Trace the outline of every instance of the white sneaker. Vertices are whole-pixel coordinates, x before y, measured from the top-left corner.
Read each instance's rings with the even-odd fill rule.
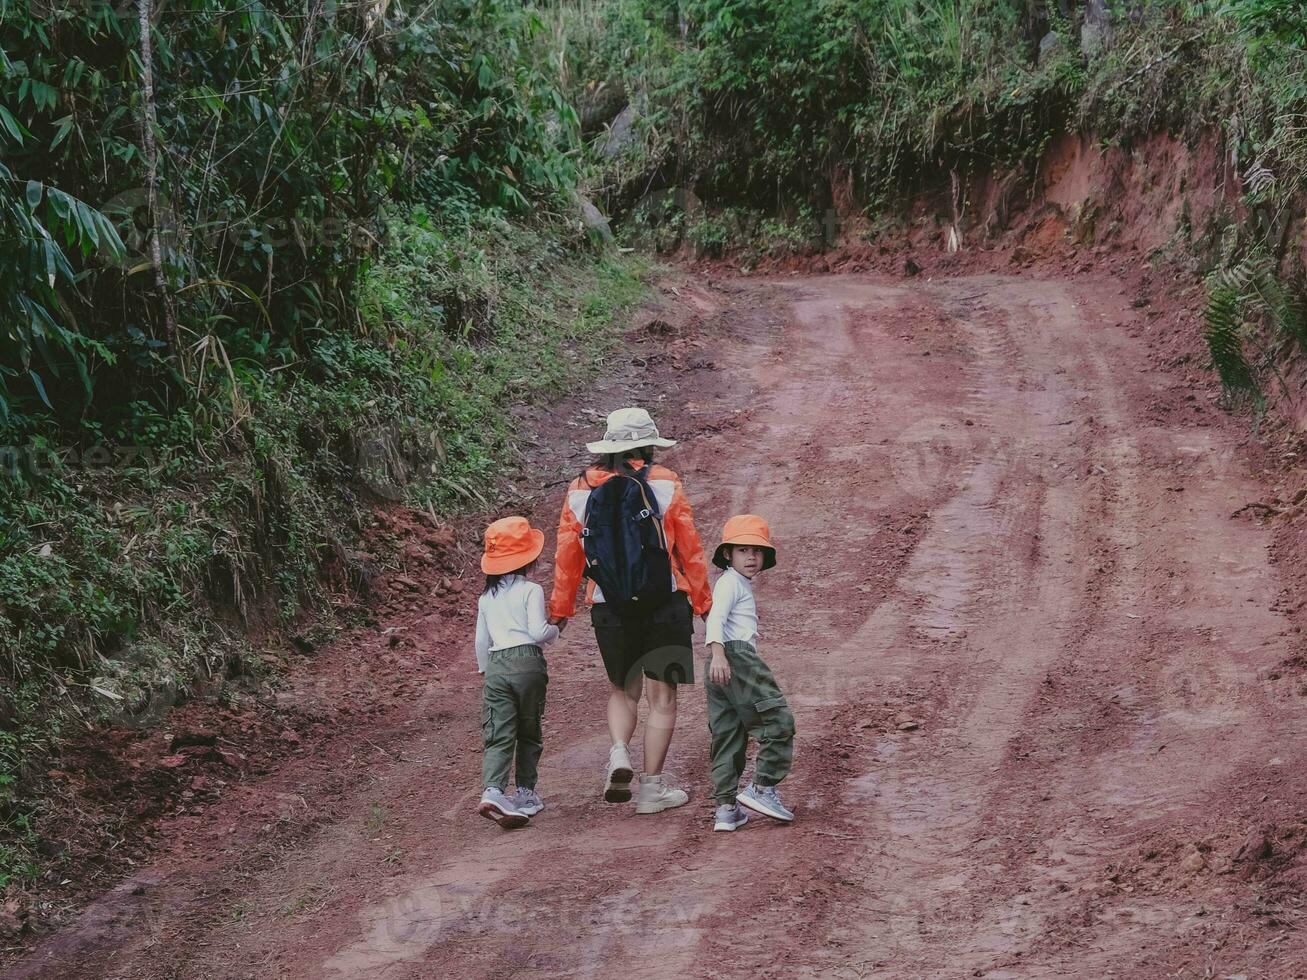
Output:
[[[745,825],[749,820],[749,816],[746,810],[737,803],[733,805],[719,805],[716,809],[714,817],[714,831],[723,831],[728,832],[736,830]]]
[[[612,746],[608,765],[604,798],[606,802],[617,803],[629,801],[632,795],[630,785],[634,777],[634,773],[628,749],[624,743],[617,743]]]
[[[544,809],[545,805],[542,799],[534,790],[522,787],[517,787],[509,800],[516,809],[527,816],[532,817]]]
[[[495,787],[486,787],[478,806],[478,813],[482,816],[495,821],[504,829],[512,829],[524,826],[529,822],[529,816],[517,809],[501,790]]]
[[[637,814],[652,814],[684,805],[689,801],[688,794],[682,790],[673,788],[666,785],[663,775],[656,776],[640,775],[637,791],[635,810]]]

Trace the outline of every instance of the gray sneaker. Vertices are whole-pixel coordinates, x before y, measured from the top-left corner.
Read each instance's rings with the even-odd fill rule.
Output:
[[[509,799],[516,809],[530,818],[544,809],[545,805],[542,799],[534,790],[523,787],[518,787]]]
[[[529,816],[517,809],[511,800],[497,787],[486,787],[478,806],[478,814],[496,822],[505,829],[512,829],[524,826],[529,822]]]
[[[727,832],[734,831],[745,825],[750,820],[747,811],[738,804],[722,804],[716,808],[714,820],[714,831],[723,831]]]
[[[782,802],[775,787],[771,786],[761,787],[752,783],[737,797],[738,803],[759,813],[779,821],[788,823],[794,820],[794,814]]]

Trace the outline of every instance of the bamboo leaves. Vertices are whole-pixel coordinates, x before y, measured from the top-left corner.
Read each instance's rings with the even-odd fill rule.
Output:
[[[62,370],[58,380],[26,338],[0,347],[0,366],[12,368],[6,398],[26,398],[27,409],[76,403],[75,379],[106,370],[98,349],[131,353],[130,329],[152,338],[172,338],[174,323],[203,324],[237,359],[260,356],[243,334],[251,322],[265,322],[275,345],[295,347],[302,330],[356,322],[352,296],[381,236],[381,210],[392,202],[472,215],[479,211],[555,214],[566,208],[576,179],[577,118],[548,73],[521,54],[543,28],[538,13],[508,0],[444,0],[410,9],[379,3],[355,5],[279,0],[234,7],[223,0],[195,0],[157,17],[162,0],[90,1],[61,15],[57,28],[17,5],[4,5],[0,36],[0,156],[27,180],[0,180],[4,219],[0,285],[30,306],[0,303],[0,310],[31,325],[35,309],[70,333],[68,344],[50,333],[50,360]],[[109,387],[144,386],[144,400],[174,404],[188,370],[186,345],[166,343],[167,352]],[[40,364],[41,388],[23,366],[33,358]],[[222,282],[223,289],[189,287]]]
[[[66,311],[61,291],[75,288],[77,275],[58,239],[84,256],[119,254],[123,246],[114,228],[102,214],[71,195],[36,180],[18,181],[8,169],[0,164],[0,265],[0,322],[6,329],[0,336],[0,352],[7,370],[0,373],[0,419],[9,419],[14,395],[8,379],[20,376],[12,369],[18,366],[39,402],[51,411],[55,408],[44,378],[60,376],[59,360],[71,360],[85,397],[92,392],[85,357],[105,350],[102,346],[60,324],[52,311]],[[39,356],[45,375],[33,366],[33,358]]]

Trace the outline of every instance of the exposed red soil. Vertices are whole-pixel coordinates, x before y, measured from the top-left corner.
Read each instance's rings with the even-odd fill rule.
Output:
[[[397,542],[416,541],[411,567],[380,586],[378,620],[291,664],[276,715],[177,714],[170,731],[224,734],[250,723],[247,759],[223,759],[223,741],[183,747],[143,734],[104,792],[141,770],[209,781],[158,823],[141,867],[67,926],[9,964],[7,978],[289,977],[604,976],[636,969],[649,976],[1307,977],[1307,944],[1299,927],[1307,876],[1303,711],[1307,701],[1301,510],[1291,436],[1257,442],[1245,421],[1224,415],[1202,363],[1186,297],[1147,267],[1108,276],[1071,251],[1014,272],[1010,254],[921,260],[916,277],[778,275],[682,283],[640,325],[611,374],[624,382],[523,419],[540,434],[495,514],[519,510],[552,527],[565,481],[585,460],[580,446],[614,404],[643,402],[682,443],[666,460],[683,475],[706,537],[731,513],[749,509],[771,517],[783,560],[758,582],[764,646],[799,720],[796,770],[783,791],[800,816],[791,828],[757,822],[733,836],[711,833],[702,689],[686,688],[670,770],[693,794],[691,806],[650,818],[601,803],[605,682],[583,617],[551,654],[542,790],[550,806],[524,831],[504,834],[477,816],[479,685],[470,648],[478,519],[448,528],[397,510],[380,518]]]

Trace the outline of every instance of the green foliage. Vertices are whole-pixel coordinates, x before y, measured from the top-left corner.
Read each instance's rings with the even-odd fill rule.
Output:
[[[738,255],[746,262],[755,262],[763,256],[779,256],[810,253],[821,247],[823,233],[818,221],[810,208],[800,208],[795,218],[769,216],[758,209],[734,206],[712,213],[702,211],[687,219],[683,242],[690,246],[696,256],[720,257],[729,251]]]
[[[1259,412],[1265,407],[1267,379],[1275,376],[1282,392],[1291,390],[1279,367],[1307,353],[1307,300],[1300,290],[1282,283],[1277,275],[1275,260],[1266,252],[1257,248],[1237,262],[1218,269],[1208,276],[1204,335],[1225,391],[1232,402],[1251,402]]]
[[[249,357],[236,362],[232,385],[207,390],[193,411],[164,417],[135,404],[105,436],[149,450],[94,463],[91,454],[56,448],[55,433],[31,440],[0,479],[0,679],[30,692],[30,709],[16,716],[0,698],[0,784],[10,787],[10,821],[0,833],[0,877],[35,869],[29,840],[14,819],[39,827],[42,810],[33,786],[56,739],[62,691],[72,690],[83,712],[114,724],[155,724],[170,706],[199,692],[218,698],[239,697],[257,659],[243,633],[252,624],[304,627],[330,610],[321,572],[329,560],[346,574],[371,503],[433,504],[446,513],[485,505],[521,441],[520,409],[556,397],[597,369],[615,341],[617,315],[644,294],[639,260],[573,250],[573,240],[490,216],[469,227],[418,212],[413,223],[397,222],[359,288],[361,324],[353,330],[306,330],[300,370],[260,371]]]
[[[1248,288],[1253,281],[1264,277],[1267,272],[1264,261],[1246,262],[1214,273],[1208,279],[1208,303],[1205,313],[1204,336],[1227,394],[1234,399],[1253,397],[1260,401],[1261,393],[1250,366],[1244,355],[1245,338],[1248,333],[1243,315],[1245,306],[1254,300],[1257,294]]]
[[[1255,55],[1281,45],[1289,45],[1300,50],[1307,47],[1307,5],[1297,0],[1233,0],[1221,12],[1232,17],[1249,40],[1251,49]]]
[[[195,389],[230,380],[233,361],[246,359],[252,370],[302,363],[308,330],[351,323],[357,281],[375,256],[383,204],[394,199],[441,200],[445,207],[538,216],[563,213],[575,183],[575,115],[549,77],[518,53],[543,27],[533,12],[506,0],[445,0],[436,4],[359,3],[310,6],[282,1],[236,7],[214,0],[184,0],[161,7],[152,30],[159,166],[158,207],[150,214],[147,171],[138,128],[143,96],[136,8],[98,0],[72,5],[2,0],[0,18],[0,141],[6,163],[0,174],[1,286],[7,329],[0,350],[4,402],[20,410],[9,429],[24,434],[50,413],[66,428],[114,411],[128,392],[162,412],[192,397]],[[157,229],[168,298],[158,296],[148,246]],[[169,336],[168,309],[174,309],[179,334]],[[121,223],[122,243],[105,216]]]
[[[1123,146],[1165,131],[1191,140],[1223,127],[1236,177],[1242,181],[1244,212],[1225,254],[1243,257],[1209,276],[1210,297],[1204,334],[1229,397],[1264,407],[1266,379],[1301,351],[1304,325],[1300,294],[1280,265],[1307,182],[1307,7],[1295,0],[1226,0],[1210,3],[1158,1],[1110,8],[1112,35],[1095,54],[1081,55],[1079,5],[983,3],[968,0],[691,0],[672,13],[665,4],[615,0],[601,5],[564,3],[555,8],[553,48],[574,98],[611,88],[640,110],[647,130],[638,152],[601,160],[603,175],[590,180],[631,211],[621,234],[632,244],[717,257],[731,250],[746,264],[764,252],[801,251],[821,239],[805,233],[846,181],[871,216],[893,212],[906,193],[966,185],[971,175],[1031,167],[1057,134],[1092,131],[1107,145]],[[766,224],[797,214],[782,230]],[[650,137],[660,125],[671,135]]]
[[[232,387],[208,392],[186,426],[151,417],[138,407],[112,436],[150,450],[106,459],[55,448],[50,438],[32,438],[0,477],[0,676],[35,680],[51,669],[76,675],[124,653],[163,623],[195,617],[197,636],[212,632],[202,618],[205,597],[250,613],[261,595],[291,621],[302,606],[322,605],[317,580],[324,547],[356,532],[368,499],[405,499],[449,508],[484,499],[478,488],[494,483],[497,465],[514,446],[514,418],[506,409],[549,397],[598,361],[609,342],[605,327],[643,292],[632,262],[569,252],[555,239],[494,218],[475,228],[450,231],[423,219],[387,247],[361,287],[364,336],[320,329],[305,338],[303,371],[234,371]],[[195,427],[197,417],[230,418],[234,403],[242,408],[233,427]]]
[[[1307,170],[1307,141],[1301,121],[1307,94],[1300,4],[1284,0],[1230,0],[1222,3],[1158,2],[1111,8],[1112,37],[1101,52],[1087,58],[1079,51],[1083,5],[981,3],[976,0],[765,0],[701,0],[675,5],[647,0],[611,0],[598,4],[567,2],[551,5],[539,60],[560,64],[560,86],[579,107],[611,103],[589,130],[592,148],[605,144],[604,125],[624,103],[636,109],[635,145],[617,154],[593,154],[582,175],[615,212],[652,226],[648,215],[661,211],[660,245],[692,238],[701,250],[714,253],[723,246],[716,220],[681,215],[647,198],[670,186],[691,190],[714,215],[736,206],[785,215],[804,205],[820,213],[832,205],[835,184],[848,185],[870,215],[895,209],[906,194],[946,187],[955,172],[964,186],[975,173],[1032,168],[1052,138],[1073,131],[1096,132],[1107,144],[1123,146],[1163,130],[1190,137],[1220,125],[1229,130],[1240,172],[1253,175],[1257,187],[1298,188]],[[1050,36],[1058,42],[1041,54],[1041,41]]]
[[[246,607],[265,595],[287,620],[312,599],[323,555],[357,524],[358,496],[339,489],[355,480],[371,432],[394,433],[400,455],[418,453],[434,424],[442,452],[479,479],[489,471],[492,449],[460,429],[485,412],[476,378],[504,367],[483,351],[518,349],[527,312],[569,292],[529,296],[567,254],[579,278],[591,262],[561,218],[573,208],[577,120],[547,69],[525,55],[545,28],[531,9],[500,0],[314,6],[277,3],[232,8],[215,0],[172,2],[152,24],[159,205],[151,214],[139,125],[144,96],[135,9],[97,0],[70,5],[0,1],[0,317],[0,435],[7,446],[0,484],[0,673],[28,679],[50,670],[78,672],[132,644],[154,623],[196,612],[196,592]],[[416,203],[441,213],[443,245],[421,256],[439,295],[405,280],[407,252],[386,225],[386,208],[403,215]],[[509,216],[537,227],[523,247],[470,248],[467,235],[506,227]],[[394,281],[405,330],[371,329],[375,282]],[[148,244],[157,233],[167,296],[159,296]],[[512,395],[502,384],[485,397]]]
[[[1066,35],[1065,51],[1074,48],[1072,25],[1046,5],[986,4],[973,0],[876,0],[852,5],[842,0],[695,0],[687,3],[617,0],[596,4],[566,0],[549,8],[546,31],[537,42],[537,61],[559,65],[560,87],[581,110],[582,132],[594,150],[582,179],[617,212],[644,209],[649,191],[671,186],[689,187],[715,211],[733,206],[786,214],[804,206],[820,213],[829,206],[832,183],[851,176],[860,198],[874,203],[923,186],[949,171],[1033,162],[1049,137],[1062,130],[1085,75],[1080,59],[1066,55],[1036,65],[1039,38],[1053,26]],[[634,109],[634,124],[622,147],[609,147],[605,126],[623,104]],[[707,225],[699,230],[709,252],[719,247]]]
[[[388,338],[402,375],[417,389],[407,395],[405,412],[423,421],[401,437],[423,463],[411,473],[418,482],[411,493],[446,508],[485,502],[476,488],[493,482],[496,464],[512,451],[516,421],[505,409],[546,401],[580,371],[597,367],[611,340],[602,330],[643,294],[636,261],[604,257],[597,260],[564,247],[558,240],[492,216],[471,227],[458,228],[418,210],[395,241],[390,261],[373,268],[363,288],[361,312],[371,336]]]
[[[97,211],[55,187],[47,187],[37,179],[21,180],[0,162],[0,326],[0,425],[10,421],[14,379],[20,379],[19,388],[30,390],[45,408],[53,410],[46,383],[61,378],[61,361],[66,370],[70,364],[85,398],[92,394],[88,366],[94,355],[113,361],[103,344],[78,331],[70,316],[64,293],[75,290],[77,275],[64,249],[71,249],[84,258],[102,254],[112,258],[121,254],[122,244],[113,225]],[[31,133],[0,105],[0,145],[22,146]]]
[[[1208,61],[1218,56],[1221,64],[1207,68],[1207,82],[1190,82],[1217,107],[1211,114],[1226,126],[1231,160],[1242,178],[1245,218],[1227,230],[1223,260],[1207,278],[1208,297],[1203,334],[1230,402],[1251,404],[1259,414],[1272,397],[1296,394],[1294,384],[1284,375],[1285,366],[1307,354],[1307,301],[1301,285],[1301,267],[1283,262],[1287,224],[1307,187],[1307,127],[1303,126],[1302,106],[1307,104],[1307,38],[1303,4],[1281,0],[1234,0],[1218,9],[1195,11]]]
[[[23,885],[35,880],[41,869],[35,850],[39,840],[37,828],[42,809],[40,801],[31,798],[25,793],[32,767],[45,758],[59,737],[60,727],[58,720],[42,718],[42,690],[37,684],[26,683],[10,686],[0,696],[0,716],[8,722],[0,727],[0,890],[12,883]]]
[[[158,206],[154,206],[141,127],[146,101],[136,5],[0,0],[0,462],[0,882],[29,875],[40,778],[67,711],[115,724],[150,724],[185,697],[238,698],[260,661],[245,635],[249,626],[308,628],[329,610],[323,572],[359,584],[357,543],[368,508],[378,501],[480,507],[516,449],[515,408],[554,396],[600,363],[615,315],[642,294],[639,261],[590,249],[575,222],[581,123],[547,50],[548,14],[509,0],[316,4],[157,0],[152,28]]]

